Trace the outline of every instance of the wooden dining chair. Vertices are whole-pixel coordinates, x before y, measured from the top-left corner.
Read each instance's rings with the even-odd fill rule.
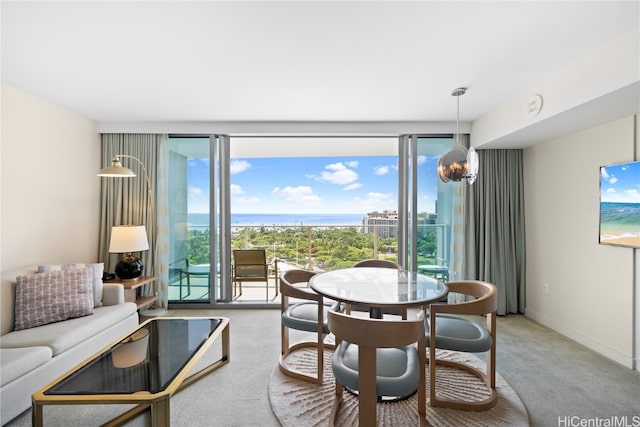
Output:
[[[329,330],[335,335],[337,347],[334,354],[332,367],[335,379],[335,397],[329,421],[330,426],[335,425],[343,398],[343,387],[358,391],[358,400],[359,426],[376,426],[378,396],[406,397],[417,391],[418,425],[424,425],[426,412],[425,365],[426,364],[424,322],[422,315],[416,321],[362,318],[329,311],[328,318]]]
[[[401,265],[393,261],[378,259],[367,259],[355,263],[352,267],[370,267],[387,268],[401,270],[403,269]],[[407,307],[403,308],[385,308],[381,310],[382,314],[399,315],[405,320],[407,319]],[[351,314],[351,310],[360,311],[369,311],[369,308],[361,306],[350,305],[346,305],[345,310],[347,314]]]
[[[291,269],[282,273],[280,277],[281,312],[281,353],[279,365],[281,371],[288,376],[317,384],[323,384],[324,362],[324,349],[334,350],[336,345],[324,342],[326,337],[329,333],[327,317],[329,311],[339,309],[339,304],[335,302],[325,302],[323,297],[308,287],[308,280],[316,274],[311,271],[299,269]],[[293,352],[305,348],[313,348],[317,353],[316,375],[295,369],[286,363],[287,357]],[[291,345],[289,333],[290,329],[305,331],[315,333],[315,341],[304,340]],[[302,301],[290,304],[290,298]]]
[[[392,268],[400,270],[403,267],[397,263],[393,261],[381,259],[367,259],[355,263],[352,267],[373,267]]]
[[[497,402],[497,394],[495,384],[497,287],[489,282],[473,280],[447,282],[448,291],[472,296],[476,299],[459,303],[435,303],[430,305],[429,317],[425,318],[426,344],[429,348],[430,398],[430,405],[434,407],[446,407],[455,409],[480,411],[492,408]],[[488,395],[485,399],[468,400],[449,398],[438,396],[436,386],[436,365],[448,366],[466,371],[478,378],[484,383]],[[485,372],[464,362],[436,359],[436,348],[462,352],[478,353],[487,351]],[[478,315],[486,316],[486,327],[466,317],[461,316]],[[475,392],[470,390],[465,394],[472,396]]]

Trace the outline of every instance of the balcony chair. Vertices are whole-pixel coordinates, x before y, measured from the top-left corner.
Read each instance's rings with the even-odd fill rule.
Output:
[[[232,281],[234,285],[234,291],[239,290],[235,295],[236,298],[242,295],[242,286],[243,282],[264,282],[266,289],[266,301],[268,301],[269,287],[269,267],[266,260],[266,254],[265,250],[245,249],[240,250],[233,250]],[[274,260],[275,278],[275,299],[278,295],[277,272],[277,260]]]
[[[425,274],[447,283],[449,279],[449,268],[447,267],[448,261],[437,256],[435,264],[425,264],[417,266],[417,270],[421,273]]]
[[[417,392],[417,399],[419,419],[418,425],[425,425],[426,407],[425,373],[426,355],[424,320],[421,315],[416,321],[375,319],[350,316],[334,312],[329,312],[329,329],[336,337],[336,348],[333,359],[332,367],[335,379],[335,397],[329,421],[330,426],[335,425],[342,401],[344,387],[358,392],[359,426],[376,426],[378,396],[405,397]]]
[[[429,317],[425,318],[426,344],[429,348],[430,398],[430,405],[434,407],[446,407],[455,409],[480,411],[492,408],[497,402],[497,396],[495,384],[497,287],[489,282],[470,280],[464,281],[453,281],[448,283],[449,291],[472,296],[476,299],[459,303],[435,303],[430,305]],[[437,395],[436,384],[436,365],[447,366],[463,370],[470,373],[483,381],[487,389],[488,397],[481,400],[462,400],[441,398]],[[487,352],[485,372],[466,363],[456,361],[436,359],[436,348],[462,352],[478,353]],[[486,328],[473,320],[456,315],[486,315]],[[476,391],[469,391],[467,395],[472,395]]]
[[[402,266],[395,262],[387,260],[373,259],[366,259],[356,263],[351,267],[371,267],[388,268],[402,270]],[[381,310],[382,314],[399,315],[405,320],[407,319],[407,308],[385,308]],[[351,305],[345,305],[345,312],[350,315],[351,310],[360,311],[369,311],[369,308],[361,306]]]
[[[323,297],[308,287],[308,280],[316,274],[310,270],[292,269],[281,274],[280,279],[281,309],[281,354],[279,362],[280,370],[288,376],[317,384],[323,384],[324,362],[324,349],[335,350],[335,345],[323,342],[329,333],[327,321],[328,312],[338,308],[340,304],[333,302],[324,302]],[[286,359],[292,352],[304,348],[314,348],[317,353],[317,362],[316,375],[311,374],[294,369],[286,364]],[[290,329],[310,332],[316,334],[316,341],[302,341],[291,345],[289,335]],[[303,301],[291,304],[289,298],[295,298]]]
[[[179,299],[189,296],[191,292],[191,277],[207,277],[207,289],[210,289],[210,267],[208,264],[204,265],[199,265],[193,266],[189,264],[188,258],[183,258],[171,264],[169,271],[171,278],[178,274],[179,280]],[[183,296],[183,280],[186,278],[187,293]]]

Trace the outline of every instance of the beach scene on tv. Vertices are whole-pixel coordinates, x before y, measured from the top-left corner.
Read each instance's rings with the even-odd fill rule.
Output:
[[[600,167],[600,243],[631,247],[640,247],[640,161]]]

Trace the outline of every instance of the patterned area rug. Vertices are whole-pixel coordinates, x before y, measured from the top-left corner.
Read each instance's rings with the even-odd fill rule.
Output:
[[[332,351],[325,351],[324,384],[320,386],[285,376],[276,364],[272,372],[269,385],[269,394],[272,410],[283,427],[295,427],[326,426],[333,402],[335,384],[331,369]],[[445,408],[432,408],[427,404],[427,424],[433,426],[529,426],[527,411],[517,394],[500,375],[496,372],[496,386],[498,394],[498,401],[495,407],[488,411],[480,412],[454,410]],[[458,369],[438,366],[437,381],[438,396],[454,396],[467,400],[480,397],[485,390],[481,382],[474,376]],[[411,426],[418,425],[417,410],[417,394],[403,401],[377,404],[379,426]],[[357,397],[345,391],[338,419],[337,426],[356,426],[358,421],[358,406]],[[291,354],[287,359],[288,364],[304,371],[314,372],[316,362],[315,351],[304,349]],[[482,367],[484,363],[473,355],[438,350],[438,358],[465,361],[475,366]],[[426,388],[428,402],[429,393],[428,384]],[[458,391],[463,388],[467,391],[462,394]]]

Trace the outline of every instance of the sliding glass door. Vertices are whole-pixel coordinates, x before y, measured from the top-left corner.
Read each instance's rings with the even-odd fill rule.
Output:
[[[277,274],[288,268],[300,268],[322,271],[349,266],[360,259],[375,258],[397,261],[406,267],[446,279],[449,255],[449,233],[451,221],[451,186],[442,184],[437,178],[437,160],[452,144],[451,137],[394,137],[354,138],[232,137],[214,135],[201,137],[170,137],[170,234],[169,301],[182,307],[210,307],[230,304],[251,307],[277,305]],[[265,284],[246,284],[242,296],[232,280],[232,249],[257,249],[265,251],[270,277]]]
[[[210,209],[211,201],[211,162],[210,141],[208,137],[169,137],[169,222],[170,226],[169,245],[169,302],[202,302],[207,303],[212,300],[210,284],[215,273],[211,271],[211,243],[215,230],[212,233]]]
[[[449,136],[433,135],[435,136],[405,136],[400,138],[400,189],[399,208],[402,220],[399,239],[401,262],[406,268],[434,276],[444,281],[448,280],[453,189],[455,184],[445,184],[437,178],[437,159],[453,145],[453,139]]]

